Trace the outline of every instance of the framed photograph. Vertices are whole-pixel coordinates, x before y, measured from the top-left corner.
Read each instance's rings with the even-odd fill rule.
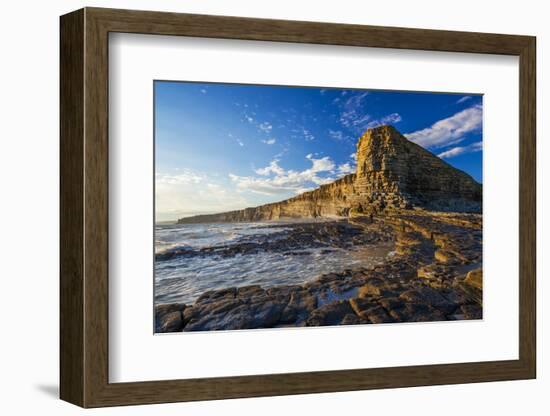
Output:
[[[535,37],[90,8],[61,16],[61,398],[83,407],[92,407],[523,379],[536,377],[535,290]]]

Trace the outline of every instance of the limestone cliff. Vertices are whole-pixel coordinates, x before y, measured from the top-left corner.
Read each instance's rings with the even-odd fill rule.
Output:
[[[329,184],[321,186],[317,189],[280,202],[218,214],[202,215],[180,219],[177,223],[236,222],[242,222],[296,218],[308,218],[338,216],[348,216],[356,212],[379,212],[387,209],[420,207],[432,210],[467,212],[480,212],[481,206],[482,186],[467,174],[451,166],[428,151],[405,138],[393,126],[383,126],[367,130],[360,138],[357,145],[357,166],[356,173],[345,176]]]

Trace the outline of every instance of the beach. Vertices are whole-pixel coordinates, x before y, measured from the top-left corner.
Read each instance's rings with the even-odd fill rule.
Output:
[[[299,219],[295,220],[221,224],[177,224],[157,226],[155,234],[155,333],[171,332],[386,323],[473,319],[482,319],[482,222],[480,214],[447,213],[408,209],[386,212],[383,216],[355,215],[348,218]]]

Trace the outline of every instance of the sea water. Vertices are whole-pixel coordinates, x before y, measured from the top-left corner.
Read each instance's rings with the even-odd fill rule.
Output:
[[[182,302],[190,305],[203,293],[208,290],[257,284],[265,288],[279,285],[300,284],[310,281],[323,274],[361,267],[367,267],[382,263],[390,251],[390,246],[365,246],[347,250],[332,247],[327,254],[327,248],[307,248],[301,251],[301,255],[286,255],[281,252],[270,251],[226,257],[214,254],[195,256],[175,256],[166,260],[155,260],[155,303],[163,303]],[[198,249],[216,246],[230,246],[245,238],[247,242],[254,242],[256,237],[275,239],[283,239],[289,229],[279,222],[277,227],[272,222],[266,223],[192,224],[155,225],[155,250],[157,254],[176,249]]]

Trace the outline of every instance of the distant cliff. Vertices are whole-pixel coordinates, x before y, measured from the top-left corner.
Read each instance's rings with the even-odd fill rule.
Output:
[[[482,186],[467,174],[453,167],[420,146],[410,141],[402,135],[392,126],[383,126],[372,129],[368,129],[360,138],[357,144],[357,169],[355,174],[347,175],[331,183],[283,201],[246,209],[215,214],[194,216],[180,219],[179,223],[242,222],[298,218],[308,218],[352,215],[356,212],[360,213],[379,212],[386,209],[420,207],[432,210],[467,212],[477,212],[481,211]]]

